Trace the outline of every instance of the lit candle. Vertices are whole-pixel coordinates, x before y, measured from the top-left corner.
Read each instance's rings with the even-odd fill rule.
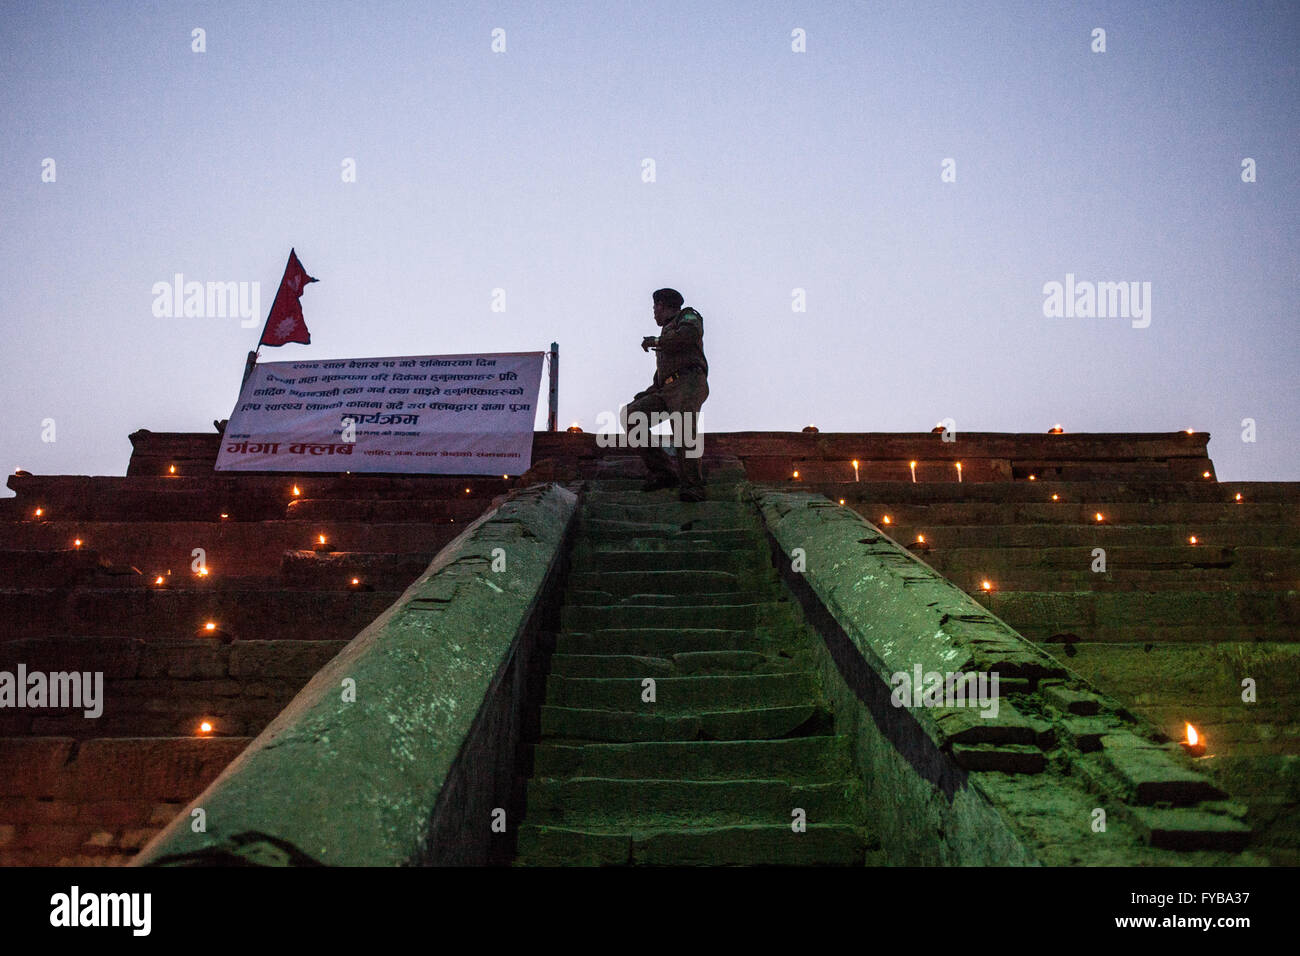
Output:
[[[923,534],[918,534],[916,539],[917,543],[921,544],[925,544],[925,538]]]
[[[292,495],[296,497],[301,494],[299,487],[295,484],[292,488]]]
[[[35,517],[41,517],[43,514],[43,508],[37,507],[34,513]],[[1240,499],[1240,495],[1238,495],[1238,499]]]
[[[200,722],[198,729],[199,734],[210,734],[214,728],[212,723],[206,719]]]
[[[882,523],[886,525],[891,524],[892,520],[890,515],[887,514],[882,517]]]
[[[176,471],[176,466],[172,463],[169,467],[169,474],[175,475]]]
[[[799,477],[799,472],[800,471],[796,470],[793,473],[793,479],[798,481]]]
[[[858,482],[860,480],[859,469],[859,460],[853,460],[852,464],[855,474],[855,482]]]
[[[959,460],[955,463],[958,476],[959,483],[963,482],[962,481],[962,464]]]
[[[1235,501],[1239,503],[1243,502],[1243,497],[1241,493],[1237,493],[1235,496]],[[39,508],[38,513],[39,515]]]
[[[986,592],[993,590],[993,585],[991,581],[986,579],[981,581],[981,589]]]
[[[1181,742],[1183,748],[1190,756],[1199,757],[1204,755],[1206,748],[1205,739],[1196,729],[1192,724],[1186,722],[1186,739]]]
[[[74,548],[79,549],[82,545],[82,539],[76,538],[73,543],[74,543]]]
[[[1096,521],[1100,523],[1104,521],[1104,517],[1102,513],[1098,512],[1094,516]]]
[[[912,483],[916,483],[916,471],[917,461],[914,460],[909,462],[909,467],[911,474],[911,479]]]
[[[1196,536],[1189,536],[1189,544],[1194,545],[1198,544],[1198,540]]]
[[[1208,479],[1212,476],[1210,471],[1205,471],[1202,476],[1203,478]]]

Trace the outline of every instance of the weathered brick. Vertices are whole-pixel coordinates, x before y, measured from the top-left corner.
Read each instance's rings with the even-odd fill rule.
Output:
[[[1049,705],[1064,713],[1080,716],[1093,716],[1101,711],[1102,699],[1099,695],[1060,684],[1048,684],[1041,687],[1042,695]]]
[[[1121,733],[1101,737],[1103,759],[1119,777],[1129,801],[1142,805],[1164,802],[1180,805],[1192,804],[1201,800],[1222,798],[1224,794],[1207,778],[1180,765],[1162,748],[1133,734]]]
[[[953,755],[959,765],[970,772],[990,771],[1033,774],[1042,772],[1046,767],[1046,758],[1042,751],[1033,746],[1019,745],[989,746],[969,746],[956,743],[953,747]]]
[[[1153,847],[1177,850],[1216,850],[1236,852],[1244,848],[1250,837],[1250,828],[1233,817],[1192,808],[1162,808],[1140,807],[1134,810],[1134,817],[1147,843]]]
[[[69,776],[64,770],[75,743],[70,737],[43,737],[39,738],[0,738],[0,766],[7,771],[0,774],[0,795],[56,795],[66,791]]]

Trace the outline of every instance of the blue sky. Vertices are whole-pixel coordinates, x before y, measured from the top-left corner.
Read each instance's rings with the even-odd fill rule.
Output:
[[[649,383],[654,363],[637,345],[653,328],[650,291],[668,284],[705,316],[711,394],[701,420],[706,430],[924,431],[949,416],[961,431],[1139,431],[1208,430],[1220,479],[1300,479],[1296,361],[1300,6],[1293,3],[279,3],[5,4],[0,43],[0,314],[7,343],[0,445],[9,465],[41,473],[124,474],[133,429],[206,431],[233,409],[245,354],[255,341],[291,245],[318,282],[302,298],[314,344],[263,350],[263,360],[561,349],[561,420],[589,427]],[[1151,282],[1151,325],[1139,329],[1126,318],[1046,318],[1043,286],[1070,273],[1079,281]],[[235,318],[154,316],[152,287],[179,274],[196,281],[261,282],[262,314],[252,330]],[[1245,157],[1256,161],[1257,182],[1241,182]],[[205,30],[206,53],[192,52],[193,28]],[[791,51],[793,29],[806,31],[806,52]],[[1256,442],[1241,441],[1245,418],[1256,420]],[[1106,52],[1091,51],[1096,27],[1106,30]],[[492,52],[493,29],[505,30],[506,52]],[[956,182],[940,181],[946,158],[956,161]],[[44,159],[55,159],[56,181],[42,182]],[[56,422],[56,442],[41,441],[44,420]],[[492,311],[493,289],[505,289],[505,311]],[[806,311],[793,311],[794,289],[804,289]]]

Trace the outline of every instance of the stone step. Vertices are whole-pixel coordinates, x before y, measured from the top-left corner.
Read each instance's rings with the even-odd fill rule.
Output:
[[[735,652],[779,653],[792,642],[792,631],[787,625],[749,629],[686,627],[641,627],[600,629],[589,632],[563,631],[557,638],[556,655],[637,655],[662,657],[680,653]]]
[[[582,519],[584,523],[597,521],[623,523],[672,524],[679,527],[686,525],[697,526],[702,522],[712,525],[723,524],[747,524],[758,520],[751,504],[734,501],[707,500],[703,502],[685,503],[676,500],[615,503],[589,497],[583,502]]]
[[[465,528],[462,523],[431,525],[419,523],[400,523],[267,521],[173,522],[160,521],[116,522],[50,521],[0,524],[0,549],[44,551],[70,550],[77,538],[83,542],[80,548],[94,551],[116,566],[135,567],[149,576],[171,570],[178,575],[189,571],[193,548],[204,548],[206,563],[213,574],[248,575],[277,575],[285,552],[313,548],[323,533],[331,550],[346,552],[435,553]]]
[[[1004,503],[963,501],[923,504],[880,502],[852,502],[851,507],[878,526],[888,514],[893,524],[905,528],[916,526],[981,526],[1091,524],[1098,510],[1113,524],[1141,526],[1197,524],[1208,528],[1234,524],[1288,526],[1300,525],[1300,511],[1292,502],[1237,502],[1225,493],[1223,500],[1216,502],[1180,501],[1098,501],[1050,500],[1051,492],[1047,492],[1040,502],[1010,502]]]
[[[387,590],[404,589],[428,568],[437,553],[426,552],[401,553],[385,552],[352,552],[338,551],[322,552],[300,550],[284,552],[279,580],[282,585],[294,587],[330,587],[347,588],[354,577],[359,582],[358,586]]]
[[[1019,592],[1151,592],[1174,591],[1225,594],[1237,594],[1247,586],[1251,592],[1291,590],[1297,584],[1294,575],[1277,575],[1266,581],[1244,575],[1238,580],[1222,579],[1210,571],[1187,573],[1170,572],[1110,571],[1105,573],[1048,571],[1009,571],[993,568],[945,574],[947,578],[972,594],[982,592],[984,579],[994,583],[1000,593]]]
[[[844,499],[849,507],[865,506],[867,516],[886,505],[927,504],[954,502],[1005,502],[1044,503],[1056,492],[1064,503],[1102,504],[1110,502],[1156,503],[1178,501],[1215,503],[1234,502],[1238,492],[1247,503],[1300,503],[1300,484],[1293,482],[1223,482],[1204,480],[1131,480],[1102,477],[1086,481],[1038,481],[956,482],[954,466],[948,465],[947,481],[922,481],[910,483],[905,463],[899,481],[853,482],[851,465],[844,480],[833,482],[772,482],[786,489],[821,494],[832,500]]]
[[[565,595],[566,605],[576,607],[678,607],[711,605],[715,606],[751,604],[774,600],[780,594],[774,587],[760,591],[730,591],[719,593],[668,593],[616,595],[601,591],[590,591],[568,590]]]
[[[978,601],[1016,628],[1020,622],[1039,627],[1074,628],[1131,626],[1138,623],[1166,627],[1202,625],[1271,627],[1300,624],[1300,591],[1237,592],[1230,595],[1194,591],[1128,592],[993,592],[977,594]]]
[[[758,531],[751,525],[730,519],[713,522],[706,520],[684,523],[647,520],[641,521],[591,519],[583,518],[579,532],[596,544],[636,537],[651,537],[714,540],[727,546],[748,546],[759,539]]]
[[[590,777],[548,778],[536,776],[527,785],[527,822],[566,826],[598,825],[634,827],[648,823],[694,826],[710,825],[791,824],[794,809],[803,809],[807,823],[859,823],[862,818],[861,783],[846,778],[830,782],[804,783],[764,777],[734,780],[693,780],[678,773],[669,778],[645,778],[637,779]]]
[[[776,625],[793,619],[789,602],[769,602],[737,605],[667,606],[564,606],[560,615],[564,630],[585,631],[636,627],[651,628],[685,627],[694,628],[750,629],[760,624]]]
[[[674,562],[670,559],[663,561],[664,570],[624,571],[593,571],[570,573],[567,586],[573,591],[603,592],[621,596],[636,594],[680,594],[718,593],[741,590],[742,584],[753,588],[752,577],[734,572],[699,568],[681,570],[673,567]],[[769,578],[774,584],[777,579],[774,571]]]
[[[767,551],[759,552],[752,541],[742,546],[722,546],[724,542],[708,541],[711,547],[670,552],[651,550],[628,550],[611,548],[603,550],[581,550],[574,554],[571,573],[655,572],[668,569],[682,571],[689,570],[712,571],[735,574],[752,573],[757,570],[771,567]]]
[[[401,591],[362,591],[242,590],[216,587],[188,589],[171,587],[127,589],[0,589],[0,641],[43,636],[86,636],[131,634],[146,640],[198,638],[209,620],[217,625],[214,639],[259,640],[274,638],[293,640],[349,640],[400,597]]]
[[[1226,577],[1230,574],[1246,579],[1272,571],[1294,574],[1300,570],[1300,549],[1281,547],[1227,547],[1199,544],[1194,546],[1185,541],[1174,547],[1106,547],[1107,569],[1117,573],[1129,571],[1166,572],[1213,571]],[[918,554],[929,564],[944,574],[988,568],[1045,569],[1072,571],[1089,568],[1093,561],[1091,547],[1003,548],[932,547]],[[910,545],[915,539],[896,535],[894,539]]]
[[[810,703],[797,705],[714,711],[686,715],[641,713],[565,707],[547,704],[541,707],[541,737],[554,740],[627,743],[636,741],[759,740],[796,736],[824,735],[832,731],[833,721],[830,714],[820,706]]]
[[[1026,639],[1044,645],[1045,650],[1068,661],[1070,644],[1081,642],[1136,644],[1172,643],[1179,644],[1202,644],[1272,642],[1287,643],[1300,641],[1300,629],[1292,624],[1238,624],[1220,625],[1211,623],[1174,625],[1146,622],[1140,619],[1126,624],[1100,625],[1053,625],[1034,620],[1020,621],[1003,618]]]
[[[787,672],[796,668],[793,661],[773,653],[765,654],[752,651],[710,651],[677,653],[667,656],[592,654],[572,655],[555,653],[551,660],[551,674],[567,677],[671,677],[704,674],[739,673],[768,673]]]
[[[534,747],[534,775],[540,777],[589,776],[617,778],[669,777],[698,780],[742,778],[761,767],[763,773],[782,779],[821,781],[845,777],[851,770],[850,737],[823,736],[754,741],[673,741],[626,744],[566,744],[543,742]]]
[[[766,706],[773,707],[793,706],[816,702],[820,696],[815,675],[809,672],[671,677],[655,677],[655,702],[643,702],[643,679],[653,675],[645,674],[640,677],[572,677],[553,673],[547,680],[546,699],[547,705],[584,709],[597,709],[638,714],[685,714]]]
[[[894,540],[905,545],[915,541],[917,533],[923,533],[932,550],[951,548],[1087,548],[1102,547],[1108,549],[1126,547],[1186,548],[1191,553],[1206,548],[1237,547],[1300,547],[1300,527],[1269,525],[1214,525],[1209,530],[1197,524],[1163,525],[1115,525],[1106,520],[1100,523],[1045,525],[944,525],[933,527],[919,525],[905,531],[890,527],[881,529],[890,533]],[[1195,546],[1189,543],[1190,536],[1196,536],[1201,543]]]
[[[878,844],[862,828],[844,824],[809,824],[805,832],[794,832],[790,824],[684,828],[606,829],[537,825],[526,820],[520,827],[518,865],[565,866],[643,865],[760,866],[764,865],[861,866],[871,862],[879,866]]]

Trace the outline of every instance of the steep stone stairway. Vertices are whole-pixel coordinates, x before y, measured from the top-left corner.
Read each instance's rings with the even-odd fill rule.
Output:
[[[852,774],[847,738],[834,736],[833,720],[810,662],[810,639],[772,568],[756,510],[738,494],[744,472],[723,462],[709,469],[709,501],[680,504],[672,491],[641,493],[638,480],[614,478],[588,481],[547,688],[516,863],[523,865],[858,865],[879,861],[879,851],[865,826],[861,784]]]

